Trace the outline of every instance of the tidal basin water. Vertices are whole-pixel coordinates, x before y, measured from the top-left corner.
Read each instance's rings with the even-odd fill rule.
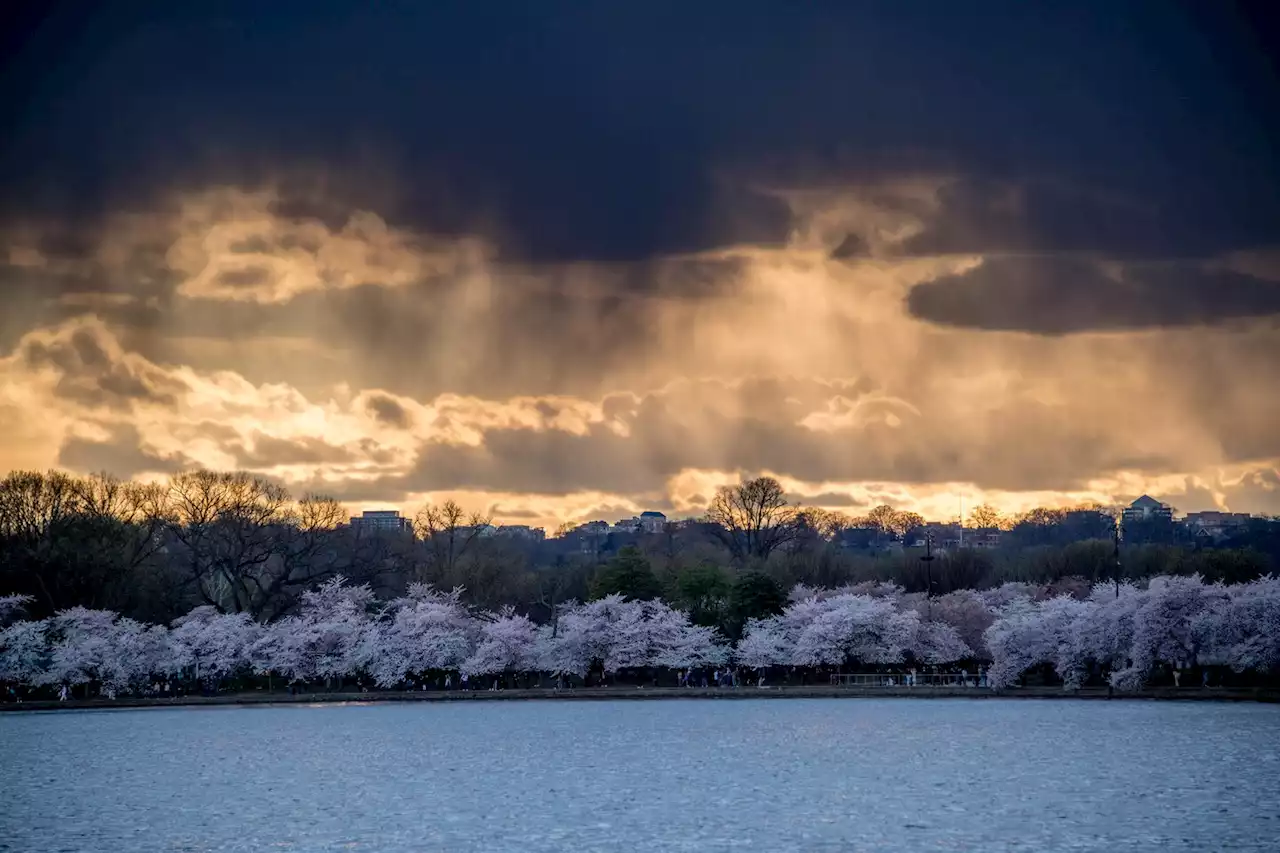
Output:
[[[1207,703],[997,700],[798,700],[490,702],[6,713],[0,717],[0,850],[152,853],[156,851],[368,851],[376,853],[431,851],[959,851],[1280,850],[1280,707]]]

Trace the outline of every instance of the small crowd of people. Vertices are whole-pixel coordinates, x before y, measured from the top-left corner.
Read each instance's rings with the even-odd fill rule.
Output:
[[[677,672],[678,685],[683,688],[701,687],[706,688],[713,686],[720,688],[736,688],[742,686],[748,686],[752,680],[749,674],[741,668],[734,668],[727,667],[713,669],[709,675],[706,670],[684,669]],[[763,687],[765,683],[765,675],[763,671],[758,671],[754,679],[756,687]]]
[[[988,686],[987,673],[983,665],[978,665],[976,672],[972,677],[967,668],[960,668],[958,671],[954,668],[941,672],[918,673],[917,668],[911,666],[903,676],[888,675],[885,686],[903,686],[912,687],[925,685],[938,686],[960,686],[970,688],[984,688]]]

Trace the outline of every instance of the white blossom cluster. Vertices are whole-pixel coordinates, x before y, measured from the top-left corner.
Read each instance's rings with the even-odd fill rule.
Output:
[[[1094,665],[1105,670],[1116,689],[1133,690],[1141,688],[1157,665],[1179,669],[1194,665],[1226,666],[1236,671],[1270,671],[1280,668],[1280,579],[1269,577],[1239,585],[1204,584],[1199,577],[1154,577],[1143,590],[1127,584],[1118,587],[1099,584],[1085,601],[1063,596],[1039,602],[1019,597],[1004,605],[984,637],[992,661],[989,676],[992,687],[1013,685],[1029,668],[1049,664],[1069,688],[1081,685]]]
[[[630,668],[660,667],[676,669],[726,664],[731,650],[716,630],[691,624],[686,614],[657,601],[628,601],[617,595],[585,604],[570,603],[560,608],[555,625],[538,625],[512,611],[473,614],[461,603],[461,589],[446,593],[416,584],[406,596],[381,606],[367,586],[352,587],[337,578],[304,595],[299,613],[262,626],[243,614],[222,614],[207,606],[197,608],[168,627],[145,625],[108,611],[73,608],[41,621],[19,621],[0,631],[0,682],[39,686],[96,683],[112,693],[137,690],[159,678],[191,678],[209,681],[249,674],[280,676],[290,681],[313,682],[367,675],[381,687],[394,687],[426,672],[453,672],[468,676],[532,672],[584,675],[593,667],[611,673]],[[11,598],[10,610],[22,603]]]
[[[924,621],[917,610],[903,606],[899,596],[875,596],[844,592],[830,595],[814,595],[792,602],[780,616],[750,621],[736,651],[739,662],[754,668],[773,666],[840,666],[852,662],[874,665],[904,663],[908,658],[930,664],[946,663],[974,657],[976,653],[962,639],[954,626],[938,621]]]
[[[559,607],[555,623],[539,625],[512,611],[473,613],[461,601],[461,590],[443,592],[417,584],[404,597],[380,604],[367,586],[352,587],[337,579],[305,594],[298,613],[263,626],[243,614],[224,614],[200,606],[168,627],[143,624],[107,611],[74,608],[40,621],[16,621],[0,630],[0,682],[33,686],[96,683],[109,693],[139,690],[161,677],[213,681],[256,673],[306,683],[363,676],[388,689],[427,673],[451,672],[471,676],[511,673],[585,674],[647,668],[681,669],[722,666],[732,661],[744,667],[849,667],[989,660],[989,684],[997,688],[1013,685],[1030,668],[1049,664],[1070,688],[1081,685],[1093,669],[1105,672],[1117,689],[1139,689],[1158,665],[1220,664],[1239,671],[1280,669],[1280,580],[1268,578],[1236,586],[1206,585],[1197,577],[1157,577],[1144,587],[1099,585],[1085,600],[1065,595],[1039,600],[1034,587],[1016,583],[985,591],[963,590],[929,600],[884,583],[831,590],[796,587],[782,615],[748,621],[742,640],[732,649],[717,630],[692,624],[686,614],[658,601],[633,601],[617,596]],[[0,626],[21,611],[22,598],[0,596]]]

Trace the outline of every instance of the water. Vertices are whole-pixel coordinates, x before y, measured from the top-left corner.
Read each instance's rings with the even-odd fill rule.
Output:
[[[1199,851],[1280,850],[1280,707],[1161,702],[869,699],[615,702],[514,702],[144,710],[0,714],[0,850],[140,853],[190,851],[370,851],[376,853],[435,851],[835,851]]]

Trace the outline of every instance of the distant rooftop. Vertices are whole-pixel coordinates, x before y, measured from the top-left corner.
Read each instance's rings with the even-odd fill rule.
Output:
[[[350,517],[350,526],[374,530],[387,530],[406,531],[411,530],[411,523],[409,519],[401,516],[399,510],[365,510],[361,516]]]

